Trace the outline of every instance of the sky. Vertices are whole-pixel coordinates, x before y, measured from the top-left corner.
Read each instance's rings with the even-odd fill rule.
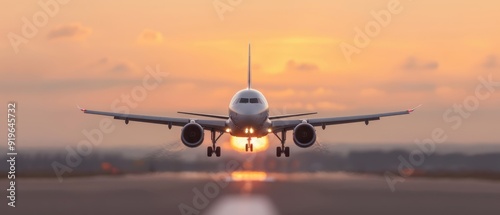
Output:
[[[328,127],[325,131],[318,129],[318,139],[324,143],[411,143],[431,138],[436,130],[442,131],[446,137],[442,144],[499,144],[500,138],[498,132],[500,117],[500,53],[499,2],[490,0],[464,1],[434,0],[384,0],[292,1],[236,0],[132,1],[23,0],[4,2],[1,9],[0,30],[0,78],[0,112],[5,113],[9,100],[17,103],[17,129],[19,147],[63,147],[76,144],[86,138],[82,132],[98,128],[103,117],[83,114],[77,109],[77,105],[90,109],[109,111],[124,107],[132,113],[178,117],[177,111],[194,111],[226,115],[229,101],[234,93],[246,87],[247,50],[248,42],[252,44],[253,87],[261,91],[269,101],[271,114],[283,114],[318,110],[318,116],[338,116],[377,113],[404,110],[423,104],[414,114],[381,119],[366,126],[362,123]],[[114,121],[115,130],[105,136],[101,147],[155,146],[179,138],[179,127],[170,131],[166,126],[136,123],[125,126],[123,121]],[[0,135],[6,137],[6,130],[1,128]],[[123,102],[128,97],[132,102]],[[279,141],[270,138],[277,145]]]

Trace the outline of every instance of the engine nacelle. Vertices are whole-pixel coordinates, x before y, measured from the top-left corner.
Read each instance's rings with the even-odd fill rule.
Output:
[[[316,139],[316,133],[314,128],[311,124],[307,123],[304,122],[299,124],[294,128],[293,133],[293,137],[294,143],[298,146],[302,148],[306,148],[309,147],[315,143]]]
[[[184,145],[188,147],[193,148],[198,146],[201,145],[204,139],[204,130],[202,126],[197,123],[192,122],[187,124],[182,128],[181,135],[181,139]]]

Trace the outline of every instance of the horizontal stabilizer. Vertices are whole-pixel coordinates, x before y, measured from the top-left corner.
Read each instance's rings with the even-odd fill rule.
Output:
[[[282,115],[270,116],[269,118],[270,120],[277,119],[293,117],[309,115],[317,114],[317,112],[310,112],[308,113],[289,114]]]
[[[178,113],[177,111],[177,113],[189,115],[201,116],[206,117],[222,119],[226,119],[226,120],[230,118],[227,116],[211,114],[200,113],[186,112],[179,111]]]

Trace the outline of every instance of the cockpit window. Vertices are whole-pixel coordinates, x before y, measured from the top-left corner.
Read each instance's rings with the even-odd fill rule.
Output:
[[[236,101],[239,103],[250,103],[254,104],[261,103],[261,100],[258,98],[238,98],[240,99]]]
[[[250,98],[250,103],[260,103],[258,98]]]

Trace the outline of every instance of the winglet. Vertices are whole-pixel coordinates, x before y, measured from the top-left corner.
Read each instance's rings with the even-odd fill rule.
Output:
[[[80,111],[81,111],[85,113],[86,111],[86,109],[85,108],[81,108],[78,104],[77,107]]]
[[[422,106],[422,104],[419,105],[411,109],[407,110],[408,112],[409,113],[413,112],[418,108]]]
[[[251,45],[249,42],[248,51],[248,89],[251,89]]]

